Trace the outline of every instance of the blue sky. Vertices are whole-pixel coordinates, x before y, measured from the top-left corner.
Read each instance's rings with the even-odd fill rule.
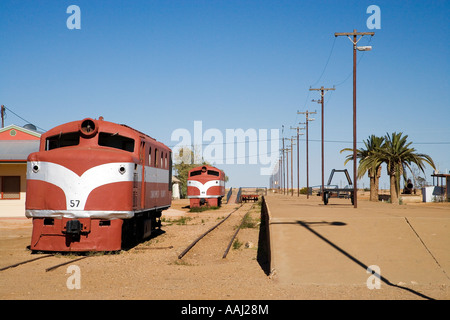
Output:
[[[219,1],[168,0],[162,1],[16,1],[2,0],[0,4],[0,37],[2,44],[0,55],[0,103],[44,130],[77,119],[103,116],[106,120],[126,124],[148,134],[170,146],[175,146],[178,141],[170,141],[174,130],[184,128],[193,133],[195,121],[202,121],[203,130],[213,128],[225,133],[226,129],[280,129],[285,125],[284,138],[295,134],[288,128],[304,121],[304,115],[297,115],[297,111],[317,110],[316,121],[310,123],[310,185],[319,185],[321,180],[320,152],[320,105],[310,101],[319,98],[317,92],[309,92],[310,86],[336,87],[325,96],[325,182],[332,168],[352,170],[351,164],[343,165],[345,156],[338,151],[352,145],[352,45],[346,37],[334,37],[334,32],[375,31],[375,37],[364,37],[359,44],[374,46],[372,51],[358,54],[358,142],[372,134],[382,135],[396,131],[406,133],[418,152],[429,154],[441,171],[450,170],[449,51],[449,25],[450,3],[446,1],[304,1],[297,0]],[[260,164],[219,165],[230,177],[229,186],[267,186],[270,178],[260,174]],[[81,30],[68,30],[66,22],[70,15],[65,11],[72,4],[81,8]],[[378,5],[381,13],[381,30],[367,29],[367,6]],[[7,110],[6,124],[25,125],[24,121]],[[301,143],[301,185],[305,185],[304,153],[305,145],[303,136]],[[385,168],[379,187],[389,187]],[[368,187],[368,178],[358,183]],[[425,177],[431,182],[429,167]]]

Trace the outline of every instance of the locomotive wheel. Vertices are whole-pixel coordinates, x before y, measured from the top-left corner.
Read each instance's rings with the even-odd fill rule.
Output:
[[[152,226],[152,230],[161,229],[161,217],[162,213],[163,212],[159,211],[152,216],[151,220],[152,220],[151,224]]]
[[[122,248],[127,249],[131,248],[137,244],[136,223],[136,218],[134,217],[130,219],[124,219],[123,223],[122,232]]]
[[[329,200],[329,196],[330,196],[329,192],[325,191],[323,197],[324,195],[324,204],[327,205]]]

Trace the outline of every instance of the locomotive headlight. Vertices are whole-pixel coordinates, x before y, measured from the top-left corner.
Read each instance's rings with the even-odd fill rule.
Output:
[[[34,173],[37,173],[39,171],[39,167],[36,163],[35,165],[33,165],[32,169]]]
[[[119,173],[123,175],[126,171],[125,166],[121,165],[119,168]]]
[[[92,119],[88,118],[86,118],[79,123],[79,129],[82,135],[86,138],[91,138],[95,136],[98,130],[98,126],[96,125],[96,121]]]

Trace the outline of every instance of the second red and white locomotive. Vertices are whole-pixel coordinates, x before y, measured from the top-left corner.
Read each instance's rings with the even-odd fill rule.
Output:
[[[189,171],[187,183],[187,194],[190,201],[190,208],[197,207],[206,205],[211,206],[221,206],[221,201],[225,194],[225,175],[223,171],[211,166],[204,165],[194,168]]]

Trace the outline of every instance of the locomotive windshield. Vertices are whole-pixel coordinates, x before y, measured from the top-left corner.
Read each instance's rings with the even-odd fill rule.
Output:
[[[46,140],[46,145],[45,150],[50,150],[63,147],[74,146],[79,144],[80,140],[80,136],[79,132],[70,132],[68,133],[63,133],[49,137]]]
[[[134,152],[135,143],[133,139],[116,134],[100,132],[98,139],[98,144],[102,146],[114,148],[130,152]],[[47,138],[46,141],[45,150],[50,150],[59,148],[64,147],[75,146],[80,144],[80,132],[70,132],[68,133],[62,133]]]
[[[212,170],[208,170],[207,173],[209,175],[218,176],[220,175],[218,171]]]
[[[191,177],[199,175],[201,175],[202,171],[200,170],[195,170],[197,171],[192,171],[190,174]]]
[[[195,176],[203,174],[201,173],[206,171],[204,170],[194,170],[196,171],[192,171],[190,174],[191,177]],[[212,170],[207,170],[207,175],[218,176],[220,176],[220,173],[218,171]]]
[[[133,139],[116,134],[112,133],[101,132],[99,133],[98,144],[101,146],[109,147],[118,149],[130,152],[133,152],[134,150],[135,143],[134,139]]]

